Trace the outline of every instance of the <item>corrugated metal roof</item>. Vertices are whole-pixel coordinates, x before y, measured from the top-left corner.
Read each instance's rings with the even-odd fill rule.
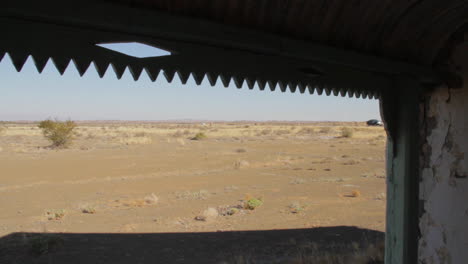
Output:
[[[186,0],[107,0],[111,2],[120,3],[128,6],[150,8],[179,15],[201,18],[219,23],[238,26],[328,45],[335,47],[416,63],[431,65],[434,61],[439,51],[454,32],[468,22],[468,0],[320,0]]]

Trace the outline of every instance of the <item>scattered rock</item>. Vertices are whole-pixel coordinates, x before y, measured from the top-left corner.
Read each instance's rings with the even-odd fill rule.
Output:
[[[343,165],[355,165],[360,164],[360,162],[356,160],[350,160],[345,162],[344,161]]]
[[[45,213],[48,220],[61,220],[65,215],[66,211],[62,209],[60,210],[49,210]]]
[[[386,196],[385,193],[382,193],[378,194],[375,198],[375,200],[385,200]]]
[[[93,207],[84,207],[86,208],[82,208],[82,213],[90,214],[94,214],[96,213],[96,209]]]
[[[227,211],[227,215],[233,215],[238,213],[239,211],[239,209],[237,208],[231,208]]]
[[[210,221],[215,219],[219,215],[218,211],[214,208],[211,207],[205,210],[199,215],[195,217],[195,220],[200,221]]]
[[[147,204],[157,204],[159,200],[159,198],[153,193],[151,193],[151,194],[145,197],[144,199]]]
[[[288,206],[290,210],[290,212],[295,214],[299,213],[304,210],[305,206],[303,206],[297,202],[294,202]]]
[[[239,160],[235,162],[234,167],[236,169],[240,169],[249,167],[250,163],[247,161],[243,160]]]

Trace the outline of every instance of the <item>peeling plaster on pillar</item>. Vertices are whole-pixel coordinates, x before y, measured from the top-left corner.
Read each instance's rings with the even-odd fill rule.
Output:
[[[446,86],[442,86],[431,92],[426,99],[424,122],[426,126],[425,137],[425,144],[421,153],[421,160],[426,161],[421,169],[420,198],[423,202],[424,210],[419,222],[421,236],[419,242],[419,263],[431,264],[448,263],[468,263],[468,160],[464,158],[468,150],[468,41],[458,46],[453,55],[453,60],[458,67],[457,74],[463,77],[463,87],[458,89],[450,89]]]

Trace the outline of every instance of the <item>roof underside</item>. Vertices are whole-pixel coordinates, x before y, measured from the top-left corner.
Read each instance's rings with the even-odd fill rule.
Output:
[[[161,72],[169,82],[177,74],[184,84],[191,75],[198,84],[207,79],[213,86],[218,80],[226,87],[231,82],[240,88],[245,83],[251,90],[256,83],[261,90],[265,88],[305,92],[378,98],[383,90],[391,89],[394,77],[402,74],[416,77],[420,81],[433,83],[439,81],[437,74],[433,71],[433,64],[454,33],[468,23],[468,0],[421,0],[417,1],[399,0],[295,0],[237,0],[219,1],[213,0],[105,0],[72,2],[51,0],[45,1],[16,0],[1,4],[0,15],[0,28],[4,33],[0,47],[0,60],[7,52],[19,71],[30,54],[40,72],[50,57],[61,74],[72,60],[82,75],[93,61],[98,73],[102,76],[110,65],[120,79],[127,67],[136,80],[144,70],[154,82]],[[103,49],[96,43],[139,42],[166,49],[172,52],[171,56],[140,59]]]
[[[228,0],[224,1],[212,0],[106,0],[128,6],[154,9],[174,14],[204,19],[218,23],[237,26],[275,34],[335,47],[419,64],[431,65],[440,50],[450,36],[460,27],[468,22],[468,0],[462,0],[312,0]]]

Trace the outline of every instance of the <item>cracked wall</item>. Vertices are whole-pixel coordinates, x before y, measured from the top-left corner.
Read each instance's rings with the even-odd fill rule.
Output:
[[[421,233],[419,241],[419,263],[429,264],[450,263],[468,263],[468,159],[468,100],[468,47],[467,36],[464,42],[457,46],[452,55],[451,62],[458,76],[461,76],[463,81],[460,88],[452,88],[442,86],[430,92],[425,99],[423,109],[423,145],[421,149],[421,168],[420,199],[423,206],[420,217],[419,227]]]

